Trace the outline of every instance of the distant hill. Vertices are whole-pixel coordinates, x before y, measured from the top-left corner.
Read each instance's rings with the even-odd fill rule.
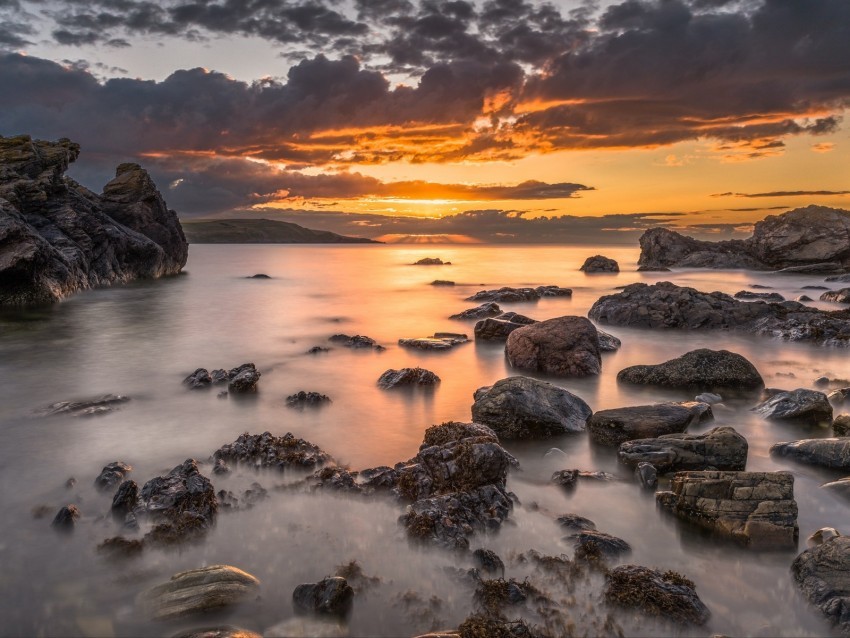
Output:
[[[227,244],[250,243],[295,243],[302,244],[325,243],[380,243],[366,238],[350,237],[327,231],[312,230],[293,223],[263,219],[225,219],[227,220],[201,221],[181,220],[182,226],[189,244]]]

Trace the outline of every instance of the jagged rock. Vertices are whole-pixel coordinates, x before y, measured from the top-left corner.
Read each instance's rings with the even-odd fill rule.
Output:
[[[475,338],[480,340],[499,341],[506,341],[510,333],[515,330],[524,326],[536,323],[536,320],[514,312],[508,312],[495,317],[487,318],[476,323],[474,329]]]
[[[413,385],[420,386],[432,386],[440,383],[440,378],[434,373],[426,369],[419,367],[414,368],[389,369],[380,376],[377,383],[379,387],[386,389]]]
[[[518,369],[540,372],[554,375],[579,377],[599,374],[601,370],[601,358],[599,352],[599,340],[595,326],[584,317],[566,316],[543,321],[520,328],[511,332],[507,339],[505,352],[510,365]]]
[[[505,570],[505,566],[503,561],[496,553],[491,550],[480,548],[472,552],[472,558],[477,568],[482,572],[489,575],[495,575],[503,577]]]
[[[837,437],[850,437],[850,415],[843,414],[836,417],[835,418],[832,425],[834,435]]]
[[[107,490],[114,487],[123,481],[126,476],[133,468],[129,465],[120,461],[116,461],[105,466],[93,483],[99,490]]]
[[[252,599],[258,595],[260,583],[257,578],[235,567],[224,565],[215,565],[177,573],[167,582],[156,586],[139,595],[137,602],[145,614],[156,620],[169,620],[232,607]]]
[[[413,263],[413,265],[451,265],[451,262],[445,262],[440,258],[423,258]]]
[[[740,291],[734,294],[734,298],[744,300],[758,300],[770,302],[781,302],[786,300],[781,294],[773,292],[771,293],[760,293],[748,291]]]
[[[589,273],[615,273],[619,272],[619,267],[616,260],[600,255],[596,255],[587,258],[582,266],[579,270]]]
[[[659,329],[698,330],[725,329],[794,341],[805,342],[834,347],[850,347],[850,316],[844,311],[826,312],[795,302],[788,301],[781,304],[751,303],[740,301],[720,292],[704,293],[691,288],[676,286],[668,281],[652,285],[638,283],[627,286],[619,293],[602,297],[594,303],[587,316],[603,324]]]
[[[668,434],[684,432],[689,426],[713,419],[710,405],[696,402],[682,402],[628,407],[598,411],[588,419],[587,426],[592,441],[604,445],[619,445],[626,441],[656,437]]]
[[[77,401],[69,401],[57,402],[36,411],[41,416],[67,415],[75,417],[87,417],[104,415],[115,411],[119,409],[119,405],[129,401],[129,397],[121,395],[108,394],[103,396]]]
[[[380,351],[385,350],[384,346],[377,344],[375,340],[369,337],[361,335],[356,335],[352,336],[345,334],[338,334],[330,337],[329,341],[336,343],[344,347],[355,349],[372,349]]]
[[[793,493],[794,476],[787,472],[745,472],[700,471],[676,473],[671,484],[671,491],[656,492],[657,503],[682,519],[722,535],[727,536],[748,547],[760,549],[780,549],[796,547],[798,535],[797,506]]]
[[[206,532],[214,523],[218,508],[218,504],[214,489],[209,480],[201,474],[197,464],[193,459],[188,459],[182,464],[177,466],[166,475],[154,478],[144,484],[139,495],[141,507],[147,515],[160,524],[149,533],[151,540],[164,543],[179,542],[196,537]]]
[[[534,301],[538,300],[542,297],[565,296],[571,296],[572,290],[567,288],[563,288],[556,286],[549,285],[547,286],[539,286],[535,288],[517,288],[505,287],[495,290],[483,290],[467,298],[466,301],[512,303]]]
[[[595,530],[596,526],[594,522],[584,517],[571,513],[569,514],[565,514],[557,518],[556,521],[563,529],[568,530],[582,531],[589,530]]]
[[[675,433],[653,438],[627,441],[621,444],[618,453],[620,460],[627,465],[636,466],[644,462],[652,464],[658,472],[664,473],[684,470],[704,470],[711,467],[720,470],[745,470],[748,448],[747,440],[732,428],[727,426],[721,426],[702,434]]]
[[[23,305],[55,302],[80,290],[145,278],[154,278],[178,273],[186,262],[188,247],[176,214],[168,209],[147,173],[136,164],[121,164],[102,195],[95,194],[64,175],[69,166],[79,156],[80,146],[64,138],[56,142],[36,141],[25,135],[0,138],[0,243],[5,247],[0,263],[0,305]]]
[[[331,402],[330,397],[321,393],[312,391],[308,392],[300,391],[292,395],[289,395],[286,399],[286,404],[288,407],[302,409],[306,407],[316,407],[324,405]]]
[[[846,304],[850,304],[850,288],[844,288],[836,290],[822,293],[819,298],[821,301],[834,302]]]
[[[608,534],[594,530],[583,530],[569,537],[574,543],[576,558],[593,560],[600,559],[616,559],[623,555],[631,552],[631,546],[624,540]]]
[[[298,585],[293,593],[293,604],[296,612],[307,613],[344,617],[351,611],[354,595],[354,591],[344,578],[338,576],[324,579],[316,583]]]
[[[128,480],[121,483],[113,498],[111,508],[111,512],[114,517],[122,521],[126,519],[126,516],[134,511],[138,503],[139,495],[139,491],[138,486],[135,481]]]
[[[230,393],[243,394],[256,392],[256,387],[261,375],[257,370],[253,363],[247,363],[229,371],[229,377],[228,390]]]
[[[80,516],[79,510],[74,504],[62,507],[51,522],[52,527],[60,531],[72,531],[75,525]]]
[[[352,472],[340,466],[326,466],[313,473],[309,478],[309,482],[311,489],[318,490],[330,490],[340,492],[362,493],[363,489],[356,481],[358,474],[357,472]],[[372,485],[373,488],[377,486]]]
[[[617,376],[618,381],[627,383],[683,389],[710,390],[756,390],[764,387],[764,381],[755,367],[745,358],[739,354],[723,350],[698,349],[687,353],[677,358],[655,365],[639,365],[626,368],[620,371]]]
[[[451,319],[480,319],[490,317],[494,317],[502,314],[502,311],[496,302],[487,302],[475,307],[465,310],[460,313],[454,314],[449,317]]]
[[[807,599],[832,621],[843,635],[850,635],[850,536],[837,536],[825,541],[821,544],[803,551],[793,562],[791,569],[795,582]]]
[[[218,501],[221,508],[231,510],[242,510],[249,509],[258,503],[264,500],[268,497],[268,491],[259,483],[253,482],[249,488],[245,490],[238,496],[228,490],[219,490],[217,494]]]
[[[602,331],[597,328],[599,347],[600,352],[611,352],[616,351],[623,345],[620,339],[606,332]]]
[[[183,380],[183,383],[191,389],[202,389],[207,388],[212,385],[212,378],[208,370],[204,368],[198,368],[190,375]]]
[[[825,393],[804,389],[797,389],[792,391],[775,393],[765,401],[756,406],[753,410],[764,418],[771,420],[790,420],[818,424],[825,423],[829,425],[832,421],[833,409]]]
[[[829,263],[830,270],[839,272],[850,263],[850,213],[843,210],[817,206],[809,206],[775,216],[769,216],[755,225],[753,236],[749,239],[714,242],[699,241],[666,229],[656,228],[646,231],[640,240],[641,254],[638,262],[641,266],[664,267],[700,267],[723,268],[780,269],[790,272],[824,272],[824,264]]]
[[[587,418],[592,414],[590,407],[581,399],[564,389],[549,383],[526,377],[510,377],[497,382],[483,392],[476,392],[475,402],[472,407],[473,422],[482,423],[492,428],[501,439],[545,438],[561,434],[584,431]]]
[[[220,460],[226,463],[244,463],[259,468],[276,468],[282,470],[293,468],[310,469],[332,462],[332,458],[320,448],[303,439],[297,438],[290,432],[281,437],[277,437],[268,432],[259,435],[242,434],[233,443],[224,445],[213,454],[213,459],[216,463]]]
[[[427,350],[447,350],[459,344],[468,342],[469,340],[466,334],[438,332],[429,337],[419,338],[403,338],[398,340],[399,345],[406,347]]]
[[[790,442],[777,443],[770,448],[771,455],[786,457],[798,462],[830,468],[846,470],[850,470],[850,437],[845,438],[807,439]]]
[[[656,468],[651,463],[642,461],[638,463],[635,469],[635,475],[641,486],[647,489],[655,489],[658,481]]]
[[[625,565],[614,568],[606,576],[605,600],[609,603],[628,608],[635,608],[649,615],[662,617],[675,622],[685,624],[704,625],[710,617],[710,611],[700,599],[695,590],[694,583],[678,573],[671,571],[664,572],[636,565]]]

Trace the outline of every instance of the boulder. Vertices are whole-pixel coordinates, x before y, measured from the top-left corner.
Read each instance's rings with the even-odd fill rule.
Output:
[[[210,387],[212,384],[212,378],[208,370],[204,368],[198,368],[191,374],[184,379],[183,383],[191,389],[204,389]]]
[[[331,403],[330,397],[321,393],[313,391],[300,391],[292,395],[287,396],[286,401],[287,407],[302,409],[306,407],[317,407]]]
[[[598,411],[588,419],[587,427],[592,441],[599,444],[618,446],[626,441],[658,437],[663,435],[684,432],[689,426],[713,419],[711,408],[708,404],[695,402],[671,403],[637,406]]]
[[[409,386],[433,386],[441,382],[440,378],[434,373],[426,369],[419,367],[414,368],[389,369],[380,376],[377,383],[379,387],[386,389]]]
[[[616,260],[600,255],[596,255],[587,258],[579,270],[589,273],[619,273],[619,266]]]
[[[137,602],[145,614],[156,620],[168,620],[230,608],[257,597],[259,593],[260,582],[257,578],[235,567],[224,565],[214,565],[207,567],[177,573],[167,582],[156,586],[139,595]]]
[[[764,381],[755,367],[745,358],[739,354],[723,350],[698,349],[687,353],[677,358],[655,365],[639,365],[626,368],[620,371],[617,376],[618,381],[634,384],[693,390],[757,390],[764,387]]]
[[[790,442],[777,443],[770,448],[770,454],[775,456],[786,457],[801,463],[842,470],[850,470],[850,437],[839,438],[807,439]]]
[[[793,495],[794,476],[787,472],[759,472],[692,471],[676,473],[671,483],[671,491],[656,492],[658,505],[684,520],[736,541],[745,546],[757,549],[788,549],[796,547],[799,533],[797,522],[797,505]]]
[[[822,301],[833,302],[845,304],[850,304],[850,288],[841,288],[841,289],[825,292],[820,295],[819,299]]]
[[[536,323],[536,320],[514,312],[508,312],[495,317],[485,319],[476,323],[474,329],[474,334],[476,339],[494,341],[506,341],[510,333],[517,329],[530,324]]]
[[[584,431],[587,418],[592,414],[590,407],[580,398],[567,391],[552,384],[527,377],[511,377],[498,381],[482,393],[476,393],[476,400],[472,407],[472,417],[474,422],[485,424],[493,429],[500,439],[523,439],[544,438],[564,434]]]
[[[398,340],[398,344],[404,347],[426,350],[433,350],[437,351],[448,350],[459,344],[468,342],[469,340],[466,334],[438,332],[429,337],[419,338],[403,338]]]
[[[129,465],[121,461],[116,461],[105,466],[94,482],[95,487],[101,490],[109,490],[122,482],[126,476],[133,468]]]
[[[565,530],[576,531],[595,530],[596,526],[594,522],[584,517],[570,513],[558,517],[556,521],[561,528]]]
[[[470,308],[459,313],[452,315],[448,318],[453,319],[463,320],[470,319],[479,319],[501,315],[502,311],[496,302],[486,302],[473,308]]]
[[[839,631],[844,635],[850,635],[850,536],[836,536],[802,552],[792,563],[791,570],[795,582],[805,597],[836,625]]]
[[[241,434],[233,443],[222,446],[212,456],[213,462],[234,463],[242,463],[258,468],[276,468],[282,471],[289,469],[311,469],[332,462],[332,458],[317,446],[301,438],[297,438],[291,433],[287,433],[281,438],[266,432],[260,435]]]
[[[324,579],[316,583],[298,585],[293,593],[293,605],[297,613],[311,613],[332,616],[344,617],[351,611],[354,595],[354,591],[348,583],[345,578],[337,576]]]
[[[833,409],[826,395],[822,392],[804,389],[797,389],[792,391],[782,391],[772,395],[753,409],[756,413],[769,420],[787,420],[803,422],[814,424],[832,424]]]
[[[845,311],[827,312],[795,302],[771,303],[747,303],[720,292],[704,293],[691,288],[677,286],[669,282],[661,282],[653,285],[638,283],[627,286],[619,293],[602,297],[594,303],[588,314],[590,318],[602,324],[658,329],[695,330],[732,330],[797,342],[804,342],[833,347],[850,347],[850,318]]]
[[[188,459],[163,476],[157,477],[145,483],[139,494],[140,510],[160,524],[149,533],[152,541],[167,543],[190,540],[203,534],[214,524],[218,508],[218,503],[214,489],[209,479],[201,474],[196,461]]]
[[[643,462],[652,464],[659,473],[687,470],[705,470],[709,468],[720,470],[745,470],[748,450],[748,444],[745,438],[729,426],[721,426],[702,434],[673,433],[654,438],[626,441],[620,445],[618,456],[623,463],[632,466],[637,466]]]
[[[504,577],[505,567],[504,562],[494,551],[482,548],[478,548],[472,552],[473,561],[477,569],[485,574],[500,577]]]
[[[121,521],[125,520],[127,515],[133,513],[138,504],[139,496],[139,491],[138,486],[135,481],[128,480],[121,483],[113,498],[111,509],[112,516]]]
[[[518,369],[560,376],[582,377],[599,374],[601,370],[601,361],[598,336],[595,326],[584,317],[566,316],[538,322],[515,330],[509,334],[506,344],[506,354],[509,364]]]
[[[710,612],[696,593],[694,583],[678,573],[671,571],[664,572],[636,565],[623,565],[613,569],[606,575],[605,600],[610,604],[631,609],[635,609],[652,616],[658,616],[677,623],[685,624],[704,625],[710,617]]]
[[[601,560],[616,559],[631,552],[631,546],[624,540],[608,534],[594,530],[584,530],[568,537],[573,541],[576,558],[588,560]]]
[[[0,266],[0,305],[26,305],[56,302],[78,291],[143,278],[155,278],[179,273],[187,259],[188,245],[176,214],[167,207],[147,172],[136,164],[122,164],[117,169],[115,178],[105,186],[103,194],[97,195],[63,174],[79,156],[80,146],[64,137],[56,142],[39,141],[22,134],[15,137],[0,137],[0,245],[4,246]]]

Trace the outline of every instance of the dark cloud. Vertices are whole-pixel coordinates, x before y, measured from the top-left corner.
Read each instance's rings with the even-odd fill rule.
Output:
[[[753,193],[737,193],[729,192],[714,194],[710,196],[715,197],[728,197],[751,198],[799,197],[802,196],[812,197],[821,196],[837,196],[850,195],[850,190],[796,190],[794,191],[780,191]]]

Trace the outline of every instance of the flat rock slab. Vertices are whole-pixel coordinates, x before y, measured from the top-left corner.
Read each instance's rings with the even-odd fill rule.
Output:
[[[790,442],[784,442],[773,445],[770,450],[771,455],[786,457],[802,463],[837,469],[850,470],[850,438],[846,437],[839,438],[817,439],[806,439]]]
[[[588,419],[587,428],[593,442],[604,445],[619,445],[627,441],[684,432],[688,427],[714,418],[709,404],[697,402],[685,402],[683,403],[664,403],[652,405],[626,407],[596,412]]]
[[[685,624],[704,625],[710,617],[710,611],[697,595],[693,582],[677,573],[670,571],[665,572],[636,565],[622,565],[611,570],[606,577],[605,599],[608,603],[623,607],[637,609],[648,615],[663,617],[674,622]]]
[[[724,426],[715,428],[703,434],[674,433],[655,438],[633,440],[621,443],[618,454],[621,461],[629,466],[637,466],[643,462],[650,463],[661,473],[686,470],[704,470],[710,467],[720,470],[745,470],[749,445],[746,439],[731,427]]]
[[[755,366],[739,354],[723,350],[698,349],[687,353],[677,358],[655,365],[639,365],[626,368],[620,371],[617,376],[618,382],[700,391],[729,390],[744,391],[764,388],[764,381]]]
[[[815,547],[805,550],[794,560],[791,569],[795,582],[809,601],[823,612],[839,629],[843,635],[850,635],[850,536],[836,536]]]
[[[260,582],[257,578],[235,567],[224,565],[215,565],[175,574],[170,580],[143,593],[139,597],[138,602],[147,615],[156,620],[167,620],[231,607],[256,597],[259,591]]]
[[[656,498],[659,505],[682,519],[737,541],[745,546],[756,549],[785,549],[796,548],[799,532],[797,522],[797,505],[793,495],[794,476],[786,472],[749,472],[701,471],[677,473],[672,480],[671,491],[657,492]]]

